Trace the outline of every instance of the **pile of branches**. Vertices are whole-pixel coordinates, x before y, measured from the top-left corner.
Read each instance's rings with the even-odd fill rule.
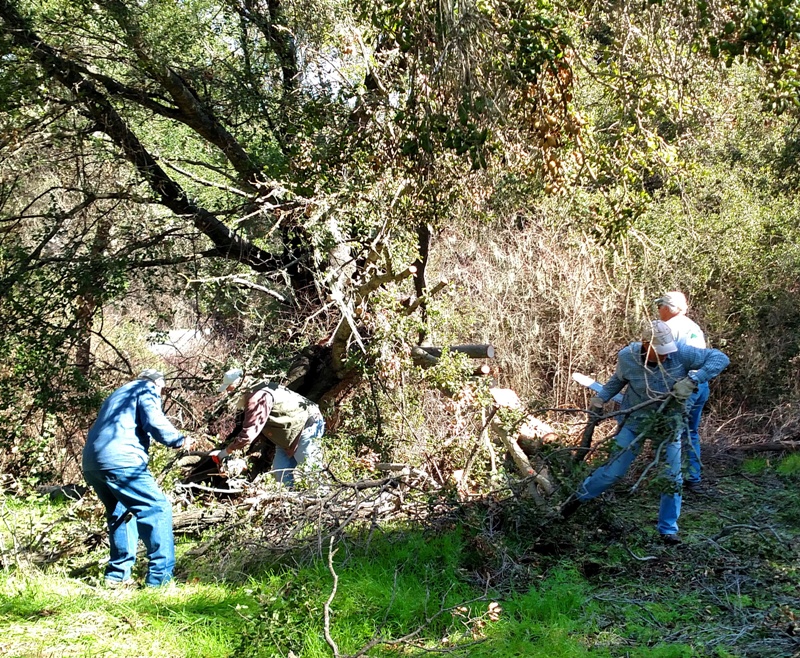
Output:
[[[242,541],[231,541],[233,535],[247,536],[245,540],[252,558],[257,553],[275,555],[306,549],[320,556],[331,540],[338,541],[345,533],[370,535],[388,524],[408,523],[419,527],[456,520],[459,502],[443,492],[440,487],[425,471],[402,464],[381,463],[376,468],[385,477],[344,483],[327,469],[304,481],[298,491],[279,486],[268,472],[251,481],[235,478],[220,479],[217,475],[212,483],[180,482],[174,485],[175,503],[185,509],[174,513],[174,530],[177,535],[199,536],[213,529],[213,537],[193,551],[200,555],[213,548],[215,552],[242,549]]]

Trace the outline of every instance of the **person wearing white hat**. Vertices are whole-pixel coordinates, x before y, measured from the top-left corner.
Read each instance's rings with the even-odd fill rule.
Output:
[[[701,484],[702,476],[701,448],[699,430],[703,409],[709,398],[709,383],[702,383],[687,402],[687,418],[686,427],[682,434],[682,439],[687,447],[687,475],[684,487],[691,492],[700,493],[704,491]],[[685,295],[679,291],[670,291],[657,298],[655,302],[660,319],[668,325],[676,342],[700,348],[707,348],[704,332],[694,321],[687,317],[688,305]]]
[[[322,467],[322,451],[319,440],[323,436],[325,428],[324,420],[317,405],[300,394],[273,382],[263,381],[243,388],[237,406],[243,413],[242,428],[235,437],[215,458],[219,462],[234,450],[245,450],[260,436],[275,444],[275,455],[272,466],[273,476],[288,487],[293,487],[295,469],[299,467],[305,474]],[[235,368],[225,372],[217,390],[221,392],[232,392],[244,382],[242,369]]]
[[[171,504],[147,468],[151,438],[171,448],[188,450],[192,439],[176,429],[163,413],[160,395],[165,385],[164,374],[154,369],[146,369],[134,380],[115,390],[103,403],[96,420],[89,431],[82,455],[82,468],[85,480],[94,489],[105,508],[110,537],[110,560],[105,569],[105,585],[114,588],[133,584],[132,571],[136,559],[138,539],[144,543],[149,563],[145,583],[148,587],[164,585],[172,581],[175,558]]]
[[[647,437],[645,421],[670,393],[680,404],[684,404],[699,385],[717,376],[729,365],[729,358],[719,350],[695,348],[685,344],[676,344],[670,329],[662,320],[645,322],[641,342],[633,342],[618,352],[616,371],[599,393],[589,401],[592,412],[599,415],[605,403],[625,388],[619,424],[610,459],[585,479],[577,492],[561,507],[561,515],[566,518],[576,511],[581,503],[596,498],[622,478],[640,451],[645,438],[664,444],[665,454],[665,475],[671,490],[661,494],[657,528],[665,544],[679,544],[678,521],[682,499],[681,446],[678,422],[683,414],[675,405],[663,407],[662,415],[667,419],[667,426],[674,425],[674,432]]]

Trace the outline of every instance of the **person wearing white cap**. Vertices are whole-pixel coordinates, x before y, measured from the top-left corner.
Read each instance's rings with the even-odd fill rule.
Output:
[[[688,491],[699,493],[703,491],[701,483],[702,462],[700,456],[700,440],[699,429],[703,409],[709,397],[709,383],[702,383],[687,402],[687,419],[686,426],[682,434],[682,439],[687,446],[687,477],[684,486]],[[679,291],[670,291],[657,298],[655,302],[660,319],[668,325],[676,342],[700,348],[707,348],[704,332],[694,321],[687,317],[688,305],[685,295]]]
[[[288,487],[294,486],[294,470],[299,467],[306,473],[322,466],[322,452],[319,440],[324,434],[325,426],[324,420],[317,405],[300,394],[274,382],[262,381],[244,388],[238,402],[238,408],[244,412],[242,428],[231,442],[220,452],[215,455],[215,461],[221,462],[233,450],[246,450],[259,436],[269,440],[276,446],[272,469],[273,476]],[[237,368],[225,371],[217,392],[232,392],[243,382],[243,371]]]
[[[145,546],[149,563],[145,583],[148,587],[164,585],[172,581],[175,558],[171,504],[147,468],[151,438],[171,448],[188,450],[192,439],[176,429],[163,413],[160,395],[165,385],[164,374],[154,369],[146,369],[134,380],[115,390],[103,403],[96,420],[89,431],[82,455],[82,468],[85,480],[94,489],[105,508],[110,537],[110,560],[105,569],[105,585],[114,588],[133,584],[132,571],[136,558],[138,541],[140,537]]]
[[[729,358],[719,350],[695,348],[685,344],[676,344],[670,329],[662,320],[647,321],[643,329],[641,342],[633,342],[618,352],[616,371],[599,393],[589,401],[592,412],[599,415],[605,403],[624,389],[619,426],[614,442],[610,459],[584,480],[577,493],[562,506],[561,515],[566,518],[576,511],[581,503],[596,498],[622,478],[641,449],[644,438],[665,444],[665,475],[670,484],[670,491],[662,493],[657,528],[665,544],[679,544],[678,521],[681,505],[681,443],[679,434],[682,411],[669,404],[662,411],[668,430],[660,436],[646,436],[647,425],[643,423],[670,393],[680,404],[685,404],[698,385],[718,376],[729,364]]]

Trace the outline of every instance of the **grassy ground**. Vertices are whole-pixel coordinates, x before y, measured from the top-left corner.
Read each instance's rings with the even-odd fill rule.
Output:
[[[659,544],[654,529],[658,493],[646,490],[629,497],[622,489],[614,497],[588,505],[567,522],[543,522],[527,507],[511,501],[475,504],[438,531],[393,527],[367,541],[353,537],[339,544],[334,557],[289,556],[248,571],[218,570],[225,578],[215,578],[215,542],[181,544],[178,571],[181,582],[175,589],[110,591],[98,586],[99,568],[72,579],[64,574],[78,563],[99,560],[106,550],[90,531],[97,519],[83,518],[80,508],[4,497],[0,519],[5,570],[0,577],[0,655],[6,656],[237,657],[310,657],[334,655],[325,638],[325,606],[333,591],[332,567],[339,579],[330,606],[330,635],[342,656],[364,651],[369,656],[427,655],[431,650],[469,656],[628,657],[756,656],[760,658],[800,655],[800,513],[800,460],[794,455],[774,463],[759,458],[716,477],[714,496],[685,496],[681,523],[684,545],[672,549]],[[63,546],[66,535],[90,539],[71,554],[54,554],[50,565],[34,564],[28,559],[50,545]]]

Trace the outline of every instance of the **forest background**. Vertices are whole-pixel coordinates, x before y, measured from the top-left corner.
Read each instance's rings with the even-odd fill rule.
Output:
[[[176,423],[210,449],[222,439],[216,383],[229,366],[279,379],[322,404],[328,425],[324,443],[332,471],[343,481],[374,477],[375,463],[393,462],[421,469],[440,486],[476,496],[495,491],[502,477],[475,448],[485,422],[487,380],[515,391],[530,409],[557,429],[559,445],[574,445],[585,421],[586,392],[570,379],[577,370],[603,381],[613,372],[615,351],[635,337],[641,318],[654,316],[653,300],[665,290],[682,289],[711,344],[729,354],[732,364],[713,386],[704,435],[720,445],[795,437],[800,363],[798,156],[800,6],[789,0],[554,3],[483,0],[462,3],[395,0],[65,2],[0,0],[0,469],[6,490],[24,494],[39,485],[78,482],[82,442],[104,396],[148,366],[164,369],[171,389],[164,406]],[[445,349],[434,365],[420,362],[415,346],[494,345],[490,377],[474,378],[475,363]]]

